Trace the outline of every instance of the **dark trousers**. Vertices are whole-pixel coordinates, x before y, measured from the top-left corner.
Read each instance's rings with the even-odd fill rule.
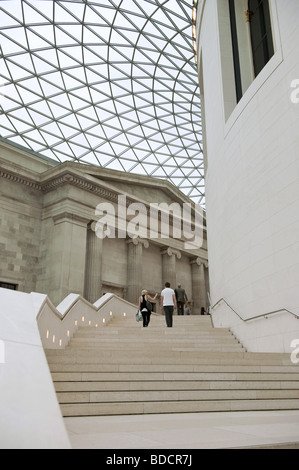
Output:
[[[147,327],[148,326],[150,322],[150,318],[151,312],[147,311],[142,311],[141,314],[142,312],[143,320],[143,327]]]
[[[178,301],[177,302],[177,307],[178,315],[184,315],[184,302]]]
[[[164,306],[164,310],[165,314],[166,322],[167,327],[172,327],[173,323],[173,315],[174,307],[172,306]]]

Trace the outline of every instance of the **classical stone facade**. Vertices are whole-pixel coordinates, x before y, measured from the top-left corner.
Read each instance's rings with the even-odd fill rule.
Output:
[[[201,230],[203,234],[202,243],[196,247],[188,246],[186,235],[182,230],[182,238],[171,236],[174,232],[177,221],[175,214],[170,214],[170,230],[169,237],[162,236],[161,212],[158,233],[149,232],[150,206],[164,204],[171,206],[174,202],[181,207],[185,204],[191,207],[193,232],[198,224],[194,216],[194,207],[189,199],[169,183],[145,176],[125,174],[121,172],[68,162],[61,165],[3,142],[0,147],[1,206],[0,229],[0,283],[25,292],[35,291],[47,294],[55,306],[70,293],[78,293],[91,302],[95,302],[104,293],[113,292],[135,304],[143,287],[152,293],[161,291],[166,280],[170,282],[173,288],[180,282],[185,288],[189,297],[193,302],[193,314],[199,313],[201,306],[208,307],[208,265],[205,218],[203,213]],[[116,231],[108,236],[113,224],[113,213],[118,216]],[[139,230],[138,236],[133,236],[128,227],[134,223],[132,230]],[[138,220],[138,210],[142,207],[145,213]],[[159,312],[158,303],[154,308]]]

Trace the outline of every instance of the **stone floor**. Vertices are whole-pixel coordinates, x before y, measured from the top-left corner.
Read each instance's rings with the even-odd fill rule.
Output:
[[[217,412],[213,413],[141,415],[65,418],[65,423],[73,449],[227,449],[248,448],[295,449],[299,448],[299,411],[264,411],[251,412]]]

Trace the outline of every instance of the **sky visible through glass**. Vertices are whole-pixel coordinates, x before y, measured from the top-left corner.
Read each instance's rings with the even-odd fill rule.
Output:
[[[170,181],[195,202],[204,206],[204,169],[202,149],[201,112],[197,71],[192,42],[192,0],[79,0],[75,1],[63,0],[0,0],[0,137],[58,162],[74,161],[137,174],[145,174]]]

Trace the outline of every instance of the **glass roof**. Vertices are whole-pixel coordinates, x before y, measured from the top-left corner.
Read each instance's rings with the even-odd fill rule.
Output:
[[[75,161],[169,180],[195,202],[204,206],[204,167],[202,149],[201,112],[197,70],[194,56],[192,33],[192,0],[2,0],[0,5],[0,126],[2,138],[59,162]]]

